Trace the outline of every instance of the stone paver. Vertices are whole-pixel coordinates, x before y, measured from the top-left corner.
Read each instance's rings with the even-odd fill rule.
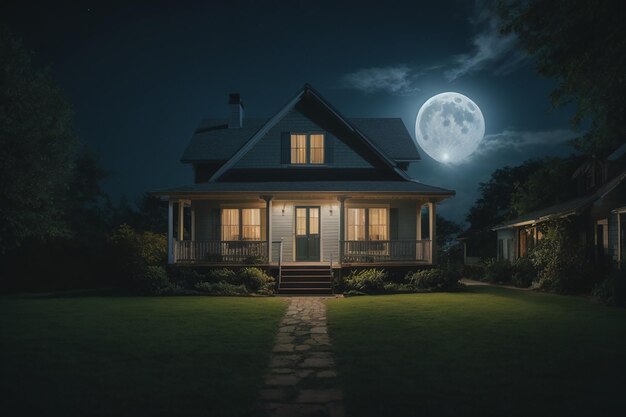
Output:
[[[260,392],[258,406],[253,415],[257,416],[278,417],[282,416],[297,417],[303,416],[312,417],[345,417],[343,394],[337,384],[337,374],[330,339],[327,334],[326,317],[326,307],[323,298],[311,297],[290,297],[290,304],[280,326],[273,351],[268,374],[265,381],[265,386]]]

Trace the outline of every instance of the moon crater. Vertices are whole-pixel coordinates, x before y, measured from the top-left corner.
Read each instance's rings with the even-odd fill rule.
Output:
[[[466,160],[478,147],[484,135],[485,129],[485,121],[479,107],[469,98],[461,94],[453,92],[445,92],[432,97],[423,104],[418,113],[416,120],[416,139],[421,148],[430,156],[437,161],[447,163],[457,163]]]

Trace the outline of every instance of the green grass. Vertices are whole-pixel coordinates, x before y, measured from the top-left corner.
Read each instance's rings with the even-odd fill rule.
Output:
[[[339,376],[345,391],[349,416],[396,416],[568,416],[623,415],[626,389],[626,310],[601,306],[585,299],[494,288],[474,288],[463,293],[450,293],[355,297],[328,302],[329,328],[337,357]]]
[[[3,415],[76,416],[237,416],[253,406],[264,376],[277,326],[286,306],[282,300],[267,298],[167,297],[77,297],[73,298],[31,299],[0,298],[0,401]]]

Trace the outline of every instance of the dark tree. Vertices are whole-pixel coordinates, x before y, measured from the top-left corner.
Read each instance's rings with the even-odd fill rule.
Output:
[[[626,139],[626,39],[623,28],[626,21],[626,9],[620,2],[577,0],[536,0],[520,1],[502,0],[497,3],[496,10],[503,20],[502,29],[504,33],[516,32],[521,46],[535,59],[537,73],[559,82],[551,94],[553,104],[558,107],[571,103],[576,107],[571,121],[577,127],[588,120],[591,125],[587,133],[574,142],[575,147],[587,153],[603,157]]]
[[[452,243],[454,243],[454,240],[458,234],[462,231],[462,226],[454,221],[451,221],[437,214],[436,221],[436,232],[437,248],[445,248]]]
[[[575,183],[572,179],[572,175],[576,168],[580,163],[580,158],[573,157],[567,158],[553,158],[549,157],[542,160],[543,163],[534,171],[529,176],[525,181],[518,184],[510,197],[511,211],[516,214],[520,215],[566,201],[575,197],[576,191]]]
[[[0,26],[0,150],[0,241],[0,253],[17,246],[29,239],[41,240],[70,234],[65,215],[66,194],[72,173],[77,141],[73,128],[72,112],[58,85],[50,78],[49,71],[33,68],[31,55],[7,29]]]

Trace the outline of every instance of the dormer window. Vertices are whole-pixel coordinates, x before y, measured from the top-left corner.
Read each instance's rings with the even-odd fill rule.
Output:
[[[324,145],[325,139],[324,134],[318,133],[292,133],[290,136],[290,163],[294,165],[301,165],[310,164],[314,165],[319,164],[325,164],[325,156]]]

